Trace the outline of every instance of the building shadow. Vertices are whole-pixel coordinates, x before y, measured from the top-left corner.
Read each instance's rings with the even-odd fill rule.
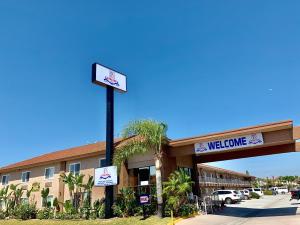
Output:
[[[218,215],[234,217],[246,218],[257,217],[269,217],[284,216],[288,216],[297,215],[297,211],[298,207],[293,207],[273,208],[262,209],[252,208],[232,207],[226,207],[225,209],[214,214]]]

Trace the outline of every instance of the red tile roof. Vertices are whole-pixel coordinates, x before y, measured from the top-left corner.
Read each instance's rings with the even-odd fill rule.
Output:
[[[203,164],[198,164],[197,167],[200,168],[201,168],[212,171],[221,172],[235,175],[239,176],[248,177],[253,177],[254,179],[254,176],[248,175],[244,173],[241,173],[234,171],[221,168],[212,166],[211,165]]]
[[[45,154],[40,156],[35,157],[30,159],[19,162],[0,168],[0,173],[4,173],[10,171],[18,170],[51,163],[65,161],[74,159],[90,157],[99,155],[100,153],[105,154],[106,142],[97,142],[97,143],[76,147]],[[118,138],[119,139],[115,139],[115,145],[118,145],[122,139]]]

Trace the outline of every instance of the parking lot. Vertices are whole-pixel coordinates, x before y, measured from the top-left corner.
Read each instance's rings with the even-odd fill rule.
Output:
[[[213,215],[201,215],[194,218],[188,219],[180,222],[179,225],[196,225],[200,224],[211,225],[242,225],[257,225],[261,224],[266,225],[300,225],[300,201],[298,202],[294,200],[290,202],[290,194],[285,195],[269,196],[265,196],[260,199],[254,199],[240,202],[242,203],[228,205],[222,210]]]

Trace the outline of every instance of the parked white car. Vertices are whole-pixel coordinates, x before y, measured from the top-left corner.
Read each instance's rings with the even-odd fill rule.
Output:
[[[245,189],[241,191],[243,193],[244,197],[245,200],[249,200],[250,198],[250,194],[249,190]]]
[[[248,189],[250,193],[253,192],[259,195],[260,197],[264,195],[262,189],[260,188],[250,188]]]
[[[285,187],[271,187],[273,188],[269,188],[271,189],[269,190],[276,191],[277,194],[287,194],[289,192],[287,188]]]
[[[225,202],[225,204],[230,204],[238,202],[240,199],[240,198],[237,191],[233,190],[219,190],[217,191],[216,191],[211,194],[216,195],[217,195],[219,200],[223,202]]]

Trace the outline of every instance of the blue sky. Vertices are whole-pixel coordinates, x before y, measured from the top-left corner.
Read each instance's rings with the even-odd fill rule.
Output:
[[[280,120],[293,119],[296,125],[300,125],[299,85],[300,81],[300,25],[299,1],[238,1],[215,1],[211,0],[203,1],[61,1],[55,0],[33,1],[1,0],[0,5],[0,108],[0,166],[44,153],[94,142],[105,138],[105,90],[92,84],[90,71],[92,62],[99,62],[125,73],[128,77],[128,93],[124,94],[117,93],[115,103],[115,135],[119,134],[123,126],[130,120],[145,118],[150,118],[166,122],[169,127],[168,136],[174,139]],[[253,174],[259,176],[273,176],[300,173],[298,166],[300,158],[300,154],[290,153],[278,155],[222,162],[214,164],[229,169],[241,171],[249,170]]]

